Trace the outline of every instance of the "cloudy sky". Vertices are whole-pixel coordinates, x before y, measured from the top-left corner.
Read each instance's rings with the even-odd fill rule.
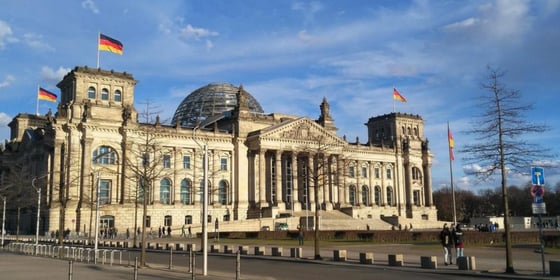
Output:
[[[552,128],[544,135],[529,135],[527,140],[558,152],[560,139],[560,114],[557,107],[560,96],[560,0],[525,1],[521,0],[473,1],[373,1],[367,0],[337,1],[244,0],[156,1],[59,0],[55,1],[1,0],[0,19],[0,139],[9,138],[8,122],[19,113],[36,113],[37,86],[41,86],[58,94],[57,82],[75,66],[96,67],[98,32],[121,41],[124,45],[123,56],[105,52],[100,53],[100,68],[132,73],[139,82],[136,88],[136,104],[150,100],[164,109],[162,119],[171,117],[176,107],[187,94],[211,82],[225,82],[244,86],[261,104],[267,113],[277,112],[318,118],[321,99],[327,97],[340,136],[367,142],[365,122],[371,117],[393,112],[392,88],[396,87],[407,99],[406,103],[395,103],[395,111],[421,115],[425,122],[425,135],[434,154],[433,181],[435,188],[450,186],[447,144],[447,121],[453,132],[457,150],[465,143],[472,143],[472,137],[464,133],[480,110],[477,104],[488,65],[508,71],[503,81],[508,87],[521,91],[524,101],[536,107],[526,117],[530,121],[548,125]],[[498,182],[477,182],[470,172],[482,166],[464,165],[458,152],[453,167],[456,188],[475,190],[498,187]],[[560,181],[558,167],[545,170],[547,186],[552,186]],[[530,181],[530,177],[510,175],[510,183],[524,185]],[[56,103],[40,101],[38,113],[45,114],[49,108],[56,109]]]

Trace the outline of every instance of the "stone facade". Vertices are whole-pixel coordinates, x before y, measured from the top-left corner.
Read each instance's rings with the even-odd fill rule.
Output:
[[[1,180],[9,176],[11,162],[22,159],[33,166],[30,170],[30,177],[47,176],[41,180],[46,216],[42,225],[43,231],[53,231],[63,227],[73,231],[90,233],[94,225],[96,200],[98,196],[101,227],[114,227],[122,231],[142,226],[142,199],[147,198],[148,229],[168,225],[177,230],[184,224],[200,225],[202,217],[202,198],[204,145],[208,148],[208,221],[239,221],[283,215],[299,215],[318,206],[325,211],[339,211],[355,218],[366,217],[378,219],[389,217],[436,221],[436,210],[432,199],[431,170],[432,155],[424,138],[422,117],[414,115],[393,113],[371,118],[367,121],[368,138],[366,143],[352,142],[336,135],[337,129],[325,98],[319,107],[321,116],[316,120],[276,113],[266,114],[251,112],[244,102],[246,92],[240,86],[235,109],[198,127],[182,127],[176,121],[173,126],[161,124],[158,119],[138,122],[150,114],[134,106],[134,87],[136,83],[131,74],[76,66],[58,85],[62,94],[56,113],[43,116],[20,114],[10,123],[12,140],[5,145],[0,155]]]

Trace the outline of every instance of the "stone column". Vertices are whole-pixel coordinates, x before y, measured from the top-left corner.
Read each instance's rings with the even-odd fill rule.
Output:
[[[258,155],[258,176],[259,200],[259,204],[261,208],[268,207],[268,203],[266,200],[266,150],[262,149],[260,149]]]
[[[292,168],[292,195],[293,205],[294,211],[298,211],[302,210],[301,203],[299,200],[299,195],[298,174],[297,152],[293,151],[292,154],[291,158]]]
[[[337,158],[337,200],[336,202],[340,205],[344,205],[346,204],[345,197],[345,190],[346,186],[344,184],[344,176],[345,178],[344,169],[344,161],[339,155]]]
[[[282,160],[282,151],[280,150],[276,150],[275,153],[275,160],[273,164],[275,164],[275,191],[276,195],[275,199],[274,204],[281,209],[285,209],[285,206],[282,199],[282,170],[281,166]]]
[[[423,185],[424,183],[424,197],[425,195],[426,206],[433,206],[432,184],[431,175],[431,163],[427,163],[423,165],[423,169],[424,177],[423,175],[424,180]]]
[[[315,209],[315,203],[319,203],[315,201],[315,192],[317,187],[317,192],[318,190],[320,182],[319,183],[318,169],[315,165],[314,155],[309,155],[308,158],[308,174],[307,178],[308,192],[309,210]]]
[[[356,206],[360,206],[362,203],[362,192],[361,173],[361,165],[362,161],[358,160],[356,160],[356,166],[355,170],[356,180],[356,185],[355,198],[356,202],[355,204]]]

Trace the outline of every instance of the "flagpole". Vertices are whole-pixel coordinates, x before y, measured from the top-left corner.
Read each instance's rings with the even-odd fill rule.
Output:
[[[396,100],[395,102],[394,92],[395,88],[393,85],[393,91],[392,95],[393,103],[393,113],[395,113],[395,106]]]
[[[100,32],[98,32],[97,47],[96,46],[97,50],[97,67],[95,68],[99,68],[100,66],[99,67],[100,61],[100,55],[99,46]]]
[[[37,117],[39,115],[38,111],[39,107],[39,85],[37,85],[37,95],[36,99],[37,97],[36,104],[36,113]]]
[[[449,120],[447,123],[448,140],[449,156],[450,180],[452,196],[453,214],[453,221],[455,226],[457,223],[456,209],[455,190],[454,192],[453,166],[452,161],[453,163],[452,150],[453,146],[452,148],[450,141],[451,141],[450,137],[450,133]]]

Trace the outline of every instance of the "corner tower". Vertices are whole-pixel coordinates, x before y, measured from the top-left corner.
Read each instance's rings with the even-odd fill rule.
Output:
[[[134,87],[138,81],[133,79],[132,75],[128,73],[89,68],[85,67],[76,67],[64,77],[62,81],[57,84],[61,91],[61,100],[58,107],[57,117],[67,118],[68,122],[86,122],[91,119],[112,121],[123,118],[124,114],[128,114],[127,118],[136,121],[137,114],[133,107],[134,99]]]

